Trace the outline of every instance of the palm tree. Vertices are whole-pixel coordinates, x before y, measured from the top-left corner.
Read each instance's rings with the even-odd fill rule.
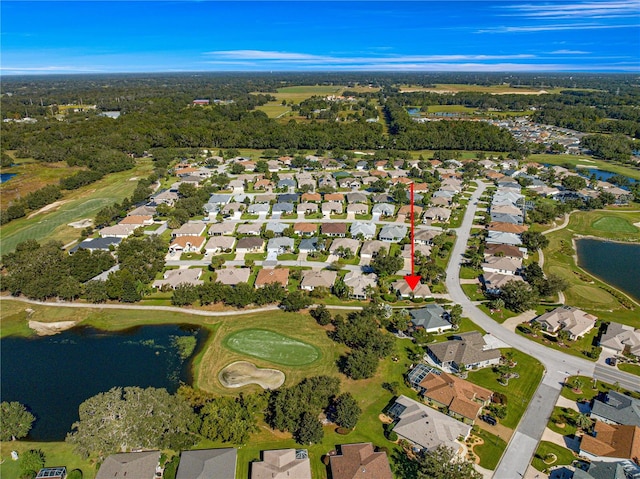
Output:
[[[576,377],[573,381],[573,389],[577,391],[581,390],[581,389],[583,385],[583,381],[578,377]]]
[[[587,415],[583,413],[580,413],[575,419],[576,426],[583,430],[584,432],[588,432],[591,428],[593,424],[593,420]]]

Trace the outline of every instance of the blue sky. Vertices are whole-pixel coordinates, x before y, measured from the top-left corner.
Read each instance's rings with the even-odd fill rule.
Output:
[[[189,71],[563,71],[640,72],[640,0],[572,1],[511,0],[489,1],[299,1],[238,1],[230,2],[208,1],[70,1],[1,1],[1,42],[0,75],[18,74]]]

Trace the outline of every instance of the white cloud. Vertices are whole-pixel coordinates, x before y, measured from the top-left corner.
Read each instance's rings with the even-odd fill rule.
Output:
[[[44,73],[82,73],[105,72],[106,70],[99,68],[80,66],[51,66],[29,67],[24,67],[0,66],[0,71],[11,74],[30,73],[35,73],[39,72]]]
[[[504,6],[503,8],[516,11],[512,15],[522,16],[536,18],[552,19],[573,18],[620,18],[627,17],[637,18],[640,7],[640,2],[636,0],[623,0],[621,1],[583,2],[576,2],[560,4],[523,4]]]
[[[615,25],[604,25],[592,23],[575,23],[571,24],[554,24],[530,26],[502,26],[478,30],[476,33],[508,33],[531,32],[551,31],[574,30],[616,29],[617,28],[638,28],[638,25],[631,24]]]
[[[549,53],[549,54],[558,55],[580,55],[589,54],[592,52],[576,50],[563,49],[559,49],[561,50],[557,50],[550,52]]]

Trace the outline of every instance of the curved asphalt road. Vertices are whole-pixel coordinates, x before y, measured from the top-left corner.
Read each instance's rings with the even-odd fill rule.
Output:
[[[607,368],[581,358],[563,353],[540,345],[504,328],[475,306],[461,288],[459,274],[477,207],[477,200],[485,191],[487,185],[479,181],[477,189],[472,195],[461,227],[456,229],[457,238],[447,270],[446,284],[452,301],[461,305],[465,315],[488,332],[511,346],[539,360],[545,367],[543,378],[515,432],[494,474],[494,479],[513,479],[523,476],[536,449],[561,390],[565,377],[581,374],[608,382],[618,382],[622,387],[634,390],[640,390],[640,382],[637,377],[617,370]]]

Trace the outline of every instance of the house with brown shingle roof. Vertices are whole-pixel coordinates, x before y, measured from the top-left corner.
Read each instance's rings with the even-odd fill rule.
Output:
[[[630,459],[637,463],[640,459],[640,427],[631,425],[614,425],[596,421],[594,428],[594,436],[587,434],[583,435],[580,444],[580,455],[593,460],[606,460],[608,461]]]
[[[343,202],[345,199],[344,194],[340,193],[328,193],[324,195],[324,201],[332,201]]]
[[[449,415],[466,423],[473,424],[476,418],[484,406],[488,405],[493,395],[491,391],[445,372],[436,375],[430,371],[417,386],[426,403],[436,408],[447,407]]]
[[[347,223],[322,223],[321,228],[321,234],[326,235],[332,237],[345,237],[347,232]]]
[[[264,268],[258,272],[255,282],[255,287],[257,288],[262,287],[268,284],[277,283],[285,287],[286,287],[288,283],[289,269],[287,268],[268,269]]]
[[[302,194],[301,199],[302,202],[320,202],[322,201],[322,197],[320,193],[311,193],[307,192],[307,193]]]
[[[393,479],[388,459],[385,452],[375,452],[372,443],[361,443],[359,444],[348,444],[340,446],[340,454],[329,456],[330,462],[331,475],[333,479]]]
[[[237,244],[236,248],[236,252],[240,253],[243,252],[245,253],[250,252],[258,252],[263,250],[265,243],[263,239],[259,237],[246,237],[240,239]]]
[[[108,456],[102,463],[95,477],[97,479],[130,478],[154,478],[158,467],[161,453],[158,451],[146,451],[142,452],[121,453]]]
[[[163,279],[153,281],[153,287],[158,288],[162,288],[163,286],[167,286],[174,290],[179,284],[187,284],[195,286],[201,285],[205,282],[200,279],[203,270],[199,268],[195,268],[191,269],[175,269],[166,271],[163,276]]]
[[[148,226],[153,224],[153,216],[149,215],[129,215],[122,219],[118,224],[125,225],[144,226]]]
[[[520,234],[528,230],[528,225],[519,225],[511,223],[501,222],[492,222],[487,226],[487,230],[494,231],[499,231],[503,232]]]

